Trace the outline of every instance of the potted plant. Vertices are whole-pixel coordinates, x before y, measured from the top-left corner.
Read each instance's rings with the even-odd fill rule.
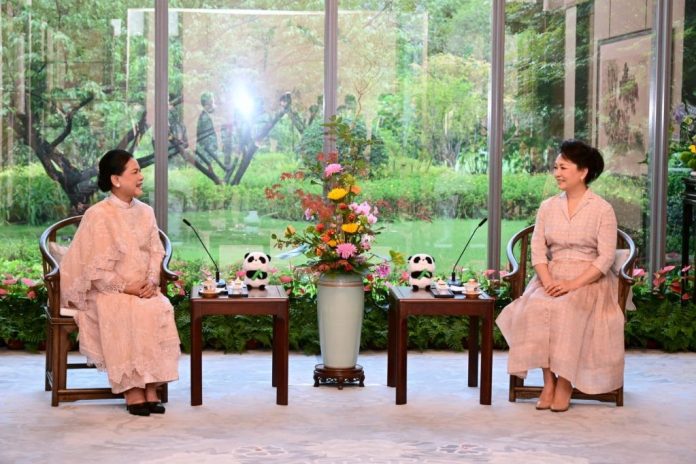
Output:
[[[317,277],[317,306],[322,362],[315,371],[315,386],[324,383],[335,383],[341,388],[344,380],[365,379],[361,367],[357,364],[365,295],[363,278],[375,264],[384,265],[385,260],[371,253],[374,241],[381,229],[378,225],[378,208],[366,201],[359,202],[361,191],[359,179],[367,177],[369,170],[367,150],[372,142],[354,134],[351,126],[337,117],[325,125],[330,135],[338,139],[340,146],[346,147],[342,153],[319,154],[304,170],[293,174],[286,173],[280,179],[307,179],[321,186],[321,194],[299,190],[295,192],[299,197],[308,225],[301,231],[288,224],[283,235],[272,234],[278,248],[292,247],[295,254],[302,253],[309,259],[303,269]],[[391,250],[391,260],[403,265],[403,256]],[[278,184],[270,193],[269,198],[281,195]]]

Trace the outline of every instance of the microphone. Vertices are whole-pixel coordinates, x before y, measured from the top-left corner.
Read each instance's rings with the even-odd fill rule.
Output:
[[[451,275],[451,279],[448,283],[448,285],[453,286],[460,286],[461,282],[456,279],[456,267],[461,259],[468,246],[477,230],[487,222],[488,218],[483,218],[475,228],[465,245],[461,253],[453,266]]]
[[[191,228],[211,260],[216,270],[215,280],[218,287],[225,287],[225,281],[220,279],[220,272],[217,264],[208,249],[205,245],[194,226],[186,219],[184,217],[183,222]]]

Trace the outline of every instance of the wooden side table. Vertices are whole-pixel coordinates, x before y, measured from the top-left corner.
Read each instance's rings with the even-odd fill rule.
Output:
[[[481,369],[480,404],[491,405],[492,381],[492,362],[494,307],[495,299],[483,293],[477,298],[466,298],[462,295],[458,295],[454,298],[434,298],[428,290],[413,291],[411,287],[391,287],[390,294],[389,325],[388,334],[388,363],[387,386],[396,387],[396,405],[407,404],[407,373],[408,317],[416,315],[444,315],[469,317],[469,331],[468,344],[469,351],[468,386],[475,387],[478,381],[478,362],[479,348],[478,344],[479,318],[483,319],[481,334]]]
[[[693,209],[696,204],[696,177],[689,176],[683,179],[685,186],[683,201],[683,216],[682,239],[682,270],[689,265],[690,257],[690,245],[693,238],[691,231],[693,223]],[[683,296],[685,290],[685,285],[682,285],[681,291]],[[687,300],[682,299],[682,305],[686,304]],[[696,266],[696,253],[693,260]],[[689,274],[687,273],[682,273],[684,278]],[[682,283],[686,282],[683,279]]]
[[[288,367],[289,345],[288,337],[289,323],[289,307],[288,298],[282,286],[267,286],[265,290],[254,289],[249,291],[248,297],[234,297],[220,296],[216,298],[202,298],[199,294],[199,286],[193,289],[191,296],[191,406],[202,405],[202,321],[204,316],[213,315],[273,315],[272,384],[276,389],[276,404],[281,405],[288,405]]]

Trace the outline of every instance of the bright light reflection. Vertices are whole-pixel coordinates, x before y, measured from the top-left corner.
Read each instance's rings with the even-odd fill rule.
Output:
[[[244,119],[250,120],[254,113],[255,108],[255,104],[254,100],[247,90],[242,87],[238,87],[234,93],[234,105],[237,110],[241,115]]]

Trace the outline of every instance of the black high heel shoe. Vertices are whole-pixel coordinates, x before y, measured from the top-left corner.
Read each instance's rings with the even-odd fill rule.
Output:
[[[156,414],[164,414],[166,410],[164,406],[161,402],[148,402],[146,403],[149,413]]]
[[[140,416],[150,416],[150,411],[148,403],[139,403],[137,404],[127,405],[127,410],[130,414]]]

